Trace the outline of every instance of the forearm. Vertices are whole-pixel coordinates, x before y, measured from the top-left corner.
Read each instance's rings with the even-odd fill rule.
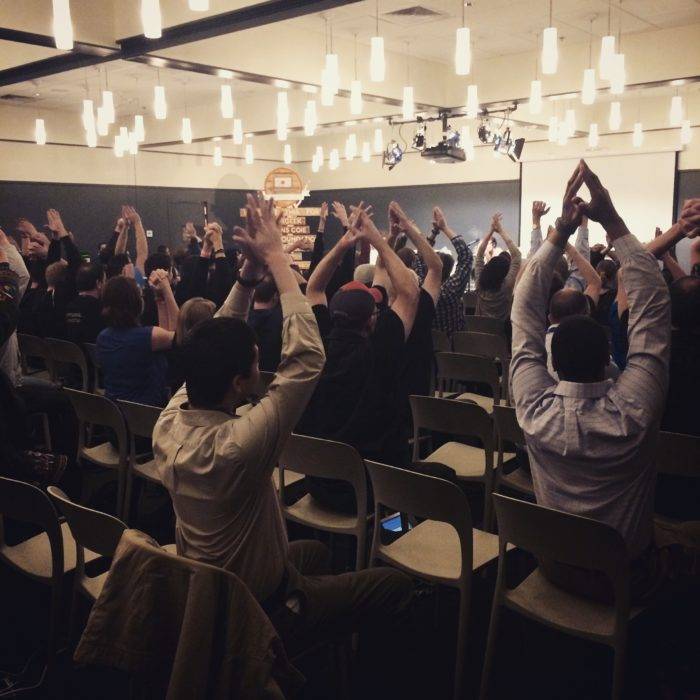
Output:
[[[646,244],[646,250],[659,259],[675,245],[685,237],[682,227],[677,222],[668,230]]]
[[[214,302],[219,306],[225,300],[234,282],[234,274],[230,264],[226,257],[222,254],[214,259],[214,269],[210,277],[210,281],[208,293]]]
[[[324,236],[323,232],[319,230],[315,238],[309,270],[311,276],[323,258],[324,248]]]
[[[143,274],[145,270],[145,262],[148,256],[148,243],[146,234],[141,220],[138,218],[134,225],[135,233],[136,255],[136,260],[135,265]]]
[[[664,255],[662,259],[663,260],[664,268],[669,272],[671,276],[674,281],[686,276],[686,273],[677,261],[669,252]]]
[[[519,257],[520,259],[521,255],[520,250],[511,238],[508,233],[503,230],[502,229],[499,233],[505,244],[512,258]]]
[[[306,295],[312,305],[319,303],[325,303],[325,290],[347,249],[339,242],[326,256],[322,258],[312,273],[308,282]]]
[[[128,242],[128,228],[124,226],[124,229],[119,232],[115,246],[114,250],[114,254],[118,255],[126,253]]]
[[[75,273],[82,262],[82,258],[78,247],[70,236],[66,235],[60,239],[63,245],[68,265],[68,270]]]
[[[414,294],[416,286],[412,273],[405,265],[384,239],[378,238],[371,242],[377,250],[390,280],[396,296],[410,296]]]
[[[577,235],[574,247],[582,257],[590,263],[589,230],[587,226],[581,225],[577,231]]]
[[[528,258],[530,258],[538,251],[542,244],[543,238],[541,226],[538,224],[533,226],[530,237],[530,248],[528,254]]]
[[[287,257],[282,251],[271,256],[266,262],[269,270],[274,280],[280,295],[285,294],[296,294],[301,296],[301,292],[295,276],[289,265]]]
[[[477,255],[476,253],[477,261],[477,265],[481,261],[482,266],[483,264],[484,258],[487,247],[492,237],[494,232],[490,231],[487,235],[483,237],[477,249]]]
[[[587,259],[574,247],[570,246],[567,251],[573,265],[580,274],[585,282],[586,286],[601,287],[601,280],[598,274]]]
[[[409,226],[406,234],[416,248],[417,254],[423,261],[429,270],[441,272],[442,268],[442,262],[438,255],[426,239],[417,228]]]
[[[47,257],[47,265],[57,262],[61,259],[61,244],[60,240],[54,239],[50,241]]]

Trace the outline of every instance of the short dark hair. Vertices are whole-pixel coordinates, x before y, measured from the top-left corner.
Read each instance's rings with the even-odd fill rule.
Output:
[[[125,253],[113,255],[108,261],[106,265],[106,277],[109,279],[122,274],[123,268],[130,263],[130,257]]]
[[[157,269],[162,269],[169,272],[172,266],[172,260],[170,256],[163,252],[157,252],[149,255],[145,261],[144,266],[144,272],[146,277],[149,277],[152,272]]]
[[[257,338],[253,329],[240,319],[223,317],[202,321],[193,327],[182,346],[184,362],[184,376],[189,401],[194,407],[213,408],[221,404],[236,376],[249,377],[253,366]]]
[[[104,270],[102,265],[98,263],[82,263],[77,271],[75,284],[77,292],[84,292],[93,291],[104,278]]]
[[[684,276],[675,281],[670,288],[672,316],[673,325],[681,331],[695,332],[700,331],[700,277],[690,276]]]
[[[278,292],[277,286],[271,277],[266,277],[255,287],[254,296],[254,302],[266,303],[270,302]]]
[[[582,292],[572,289],[561,289],[554,294],[551,298],[549,312],[553,323],[558,323],[568,317],[576,315],[584,315],[588,314],[589,310],[587,298]]]
[[[613,260],[603,259],[598,264],[595,269],[599,275],[604,286],[606,285],[610,288],[616,288],[618,265]]]
[[[605,329],[596,321],[588,315],[575,315],[564,319],[553,332],[551,350],[553,369],[558,373],[561,380],[576,382],[590,382],[601,381],[605,375],[605,369],[609,361],[609,344]]]
[[[411,249],[406,247],[401,247],[397,252],[398,257],[399,257],[406,267],[411,268],[416,257],[416,253]]]
[[[444,283],[450,276],[454,267],[454,259],[452,255],[448,253],[443,252],[439,252],[438,255],[441,258],[443,266],[442,269],[442,282]]]
[[[143,303],[140,289],[134,279],[120,275],[107,280],[102,296],[103,312],[109,326],[121,328],[127,328],[136,326],[143,309]]]
[[[482,270],[478,280],[478,288],[482,291],[497,291],[501,286],[507,275],[510,268],[510,257],[499,255],[494,257],[486,264]]]

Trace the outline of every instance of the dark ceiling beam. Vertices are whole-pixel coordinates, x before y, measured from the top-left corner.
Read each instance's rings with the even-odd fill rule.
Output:
[[[129,58],[190,43],[233,33],[328,10],[338,7],[359,2],[360,0],[269,0],[257,4],[163,29],[161,39],[148,39],[142,35],[126,38],[118,41],[122,50],[122,58]]]

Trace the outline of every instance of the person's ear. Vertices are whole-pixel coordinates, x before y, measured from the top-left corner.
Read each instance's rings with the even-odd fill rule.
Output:
[[[241,396],[245,394],[247,390],[247,379],[241,375],[236,375],[233,380],[232,383],[233,388],[238,396]]]
[[[547,317],[548,319],[549,325],[554,325],[554,321],[552,317],[551,313],[548,313]]]

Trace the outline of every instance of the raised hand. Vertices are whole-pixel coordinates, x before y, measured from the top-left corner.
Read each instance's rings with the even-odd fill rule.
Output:
[[[210,222],[205,229],[205,240],[209,240],[211,246],[214,252],[223,248],[223,231],[220,225],[215,222]]]
[[[47,221],[48,227],[52,232],[56,238],[61,238],[69,235],[63,223],[59,212],[55,209],[48,209],[46,213],[47,215]]]
[[[685,200],[679,221],[679,222],[687,238],[696,238],[700,233],[700,198]]]
[[[319,219],[320,217],[320,223],[325,223],[327,219],[329,210],[328,206],[328,202],[323,201],[320,207]]]
[[[579,190],[584,181],[583,165],[584,161],[580,161],[570,178],[567,184],[562,204],[562,212],[556,223],[556,230],[567,239],[572,235],[581,223],[583,215],[583,210],[585,203],[578,195]]]
[[[608,190],[603,186],[598,176],[592,171],[584,160],[581,160],[579,167],[582,182],[586,184],[590,193],[591,197],[589,202],[584,202],[579,198],[581,214],[586,216],[590,219],[599,223],[605,228],[607,228],[618,224],[622,221],[613,204]],[[579,182],[576,191],[580,186],[581,182]]]
[[[437,206],[433,208],[433,222],[435,226],[443,232],[446,232],[448,225],[445,217],[441,209]]]
[[[248,256],[259,264],[268,264],[270,259],[278,254],[284,256],[281,235],[274,209],[274,201],[270,199],[266,201],[261,192],[254,195],[248,193],[246,209],[246,228],[236,227],[234,231],[234,241]]]
[[[127,221],[133,225],[135,225],[141,221],[141,217],[132,205],[124,205],[122,208],[122,215]]]
[[[502,224],[502,219],[503,215],[499,211],[493,215],[491,223],[491,232],[499,233],[503,233]]]
[[[342,203],[338,201],[334,201],[332,204],[332,212],[335,217],[340,221],[341,225],[347,228],[349,227],[349,221],[347,212],[346,208]]]
[[[393,212],[393,217],[398,223],[400,230],[408,233],[409,232],[420,235],[420,230],[414,220],[410,219],[400,206],[396,201],[392,201],[389,206],[390,215],[390,219]]]
[[[532,208],[532,213],[533,227],[537,229],[540,225],[542,216],[546,215],[550,211],[550,207],[543,201],[537,200],[533,201]]]
[[[166,287],[170,287],[170,282],[168,274],[164,269],[156,269],[151,272],[148,281],[151,288],[152,288],[157,299],[163,299],[164,295],[166,292]]]

